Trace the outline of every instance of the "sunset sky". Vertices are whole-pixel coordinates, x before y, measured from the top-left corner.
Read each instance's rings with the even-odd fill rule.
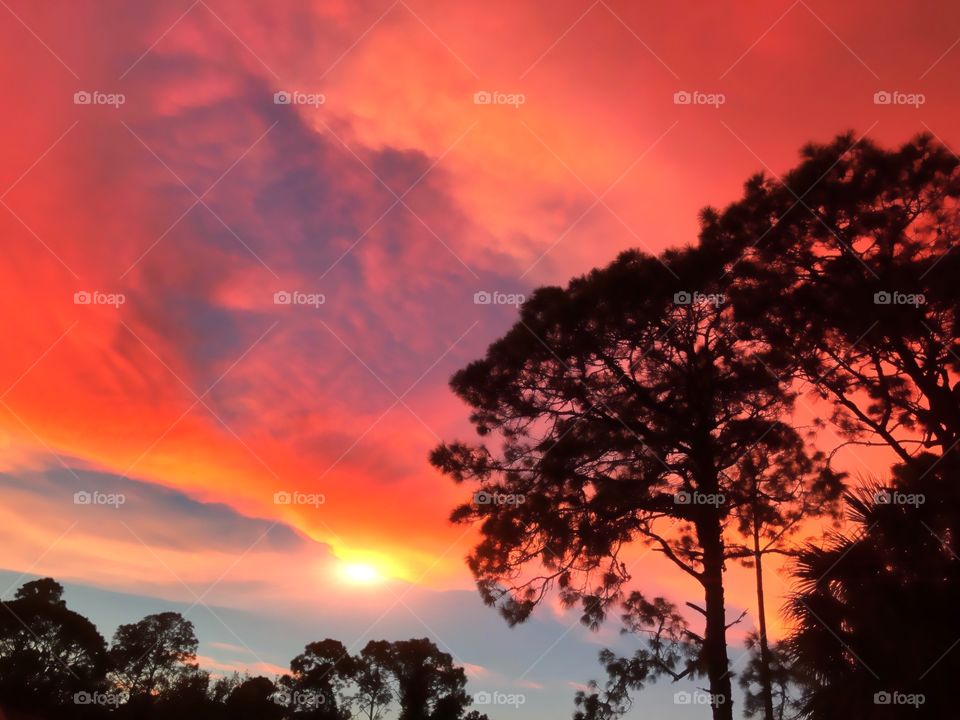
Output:
[[[426,0],[112,1],[0,0],[4,112],[0,113],[0,310],[6,342],[0,357],[0,591],[37,574],[66,583],[69,604],[92,617],[105,634],[150,612],[178,608],[197,624],[204,664],[213,671],[280,672],[307,641],[332,636],[357,650],[370,638],[430,637],[469,669],[470,690],[525,693],[524,718],[568,717],[577,685],[599,675],[596,650],[618,640],[615,626],[591,634],[553,604],[541,609],[527,627],[512,630],[480,603],[463,562],[476,531],[448,523],[450,509],[470,496],[429,467],[426,454],[442,439],[471,439],[466,408],[449,391],[446,380],[511,325],[513,305],[475,304],[475,293],[529,294],[538,285],[563,283],[633,246],[654,251],[695,241],[699,208],[733,201],[749,174],[787,171],[803,143],[846,131],[892,145],[925,130],[952,146],[959,138],[960,9],[940,2],[888,3],[769,0],[746,2],[435,2]],[[637,547],[631,555],[636,585],[683,602],[697,589]],[[731,616],[748,611],[730,650],[735,662],[755,613],[749,572],[739,571],[728,594]],[[656,717],[696,717],[701,709],[674,708],[667,685],[644,694]],[[840,463],[854,473],[883,472],[882,462],[846,450]],[[123,503],[75,505],[76,492],[122,497]],[[878,91],[916,97],[914,104],[875,103]],[[769,611],[776,612],[786,586],[773,579]],[[517,716],[513,707],[486,707],[493,720]]]

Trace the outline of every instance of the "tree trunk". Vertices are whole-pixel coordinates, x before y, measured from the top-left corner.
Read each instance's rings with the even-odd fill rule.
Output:
[[[774,720],[772,680],[770,671],[771,659],[767,634],[762,564],[763,555],[760,543],[759,526],[755,521],[753,530],[754,556],[756,575],[758,610],[758,626],[760,653],[760,675],[764,705],[765,720]]]
[[[714,515],[700,527],[699,532],[703,552],[703,573],[702,578],[705,594],[706,628],[704,639],[704,653],[710,687],[713,720],[733,720],[731,680],[726,642],[726,619],[723,580],[723,544],[719,519]]]

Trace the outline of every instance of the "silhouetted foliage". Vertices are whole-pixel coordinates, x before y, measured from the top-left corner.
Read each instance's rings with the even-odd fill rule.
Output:
[[[916,458],[927,470],[898,466],[890,489],[878,487],[849,494],[847,501],[855,528],[851,533],[833,536],[825,547],[807,546],[798,559],[796,574],[800,588],[788,606],[796,627],[790,641],[794,661],[810,680],[804,700],[806,716],[818,720],[840,716],[856,720],[871,718],[941,718],[955,715],[954,685],[960,671],[960,655],[952,651],[960,635],[960,564],[954,551],[955,535],[950,534],[960,520],[960,501],[955,480],[951,487],[938,472],[937,458],[929,454]],[[884,697],[891,699],[889,706],[877,708]],[[895,502],[895,498],[913,498],[914,502]],[[919,708],[909,700],[919,698]]]
[[[130,695],[131,701],[163,699],[175,690],[182,691],[185,683],[196,682],[196,655],[198,644],[192,623],[176,612],[166,612],[147,616],[137,623],[122,625],[115,632],[109,652],[111,667],[110,675],[117,689]]]
[[[958,441],[960,437],[960,366],[958,269],[960,159],[927,135],[890,151],[847,134],[826,145],[807,146],[800,165],[781,179],[758,176],[747,183],[743,198],[722,212],[704,212],[701,246],[720,257],[731,278],[731,297],[742,333],[766,347],[764,358],[771,368],[816,391],[848,444],[885,445],[900,459],[892,483],[895,492],[926,499],[922,505],[875,500],[876,486],[847,497],[854,524],[852,533],[832,536],[825,547],[810,545],[800,556],[796,571],[800,589],[789,609],[798,629],[792,641],[793,658],[811,683],[803,705],[808,718],[945,717],[954,714],[950,679],[958,669],[950,645],[960,634],[955,611],[958,594]],[[897,699],[922,700],[919,709]]]
[[[276,702],[277,688],[274,682],[262,675],[245,680],[235,687],[227,698],[224,704],[227,716],[233,720],[279,720],[284,717],[285,708]]]
[[[0,718],[17,711],[37,720],[129,718],[135,720],[254,720],[379,719],[392,712],[401,720],[488,720],[486,715],[467,709],[472,699],[465,693],[466,674],[428,638],[400,641],[372,641],[354,657],[341,642],[329,639],[311,643],[291,661],[291,673],[273,680],[264,676],[244,677],[236,673],[214,679],[197,665],[197,643],[192,624],[175,611],[156,614],[117,629],[110,651],[90,621],[69,610],[62,598],[63,588],[51,578],[26,583],[10,601],[0,603]]]
[[[789,540],[798,532],[801,522],[819,514],[836,521],[839,515],[838,503],[842,489],[842,476],[824,469],[814,475],[791,464],[780,465],[780,458],[758,452],[754,449],[746,453],[742,462],[743,470],[741,474],[748,500],[735,510],[739,533],[745,540],[741,560],[743,564],[754,569],[757,601],[757,633],[751,636],[751,648],[757,649],[748,669],[753,675],[746,687],[756,682],[761,687],[757,696],[747,691],[745,713],[747,717],[761,716],[767,720],[782,720],[784,704],[780,701],[779,712],[775,704],[778,700],[774,695],[782,691],[777,686],[777,659],[770,645],[767,630],[766,599],[763,568],[765,558],[772,554],[790,554]],[[757,701],[762,712],[756,710]]]
[[[355,662],[341,642],[329,639],[307,645],[304,651],[291,661],[291,674],[280,679],[280,683],[285,690],[284,703],[290,707],[292,716],[312,720],[338,720],[349,717],[343,705],[343,693],[355,670]]]
[[[390,642],[384,664],[392,679],[399,708],[399,720],[454,720],[461,718],[470,699],[465,690],[467,680],[464,670],[454,664],[451,655],[441,651],[427,638]]]
[[[771,690],[769,708],[774,720],[792,720],[799,717],[801,708],[800,695],[806,684],[807,679],[802,675],[800,670],[794,663],[788,645],[783,642],[771,644],[768,648],[768,661],[762,658],[759,635],[752,632],[747,639],[746,647],[750,653],[748,661],[738,679],[740,686],[744,692],[744,718],[764,717],[767,713],[767,699],[764,689],[764,674],[768,677]]]
[[[152,702],[142,696],[132,699],[125,705],[121,707],[121,714],[138,720],[148,717],[157,720],[181,720],[185,718],[203,717],[212,719],[221,714],[221,707],[212,701],[209,694],[210,677],[208,673],[197,668],[189,668],[177,674],[172,684],[164,694],[152,698]]]
[[[492,438],[486,445],[444,444],[434,451],[431,462],[458,481],[476,481],[479,500],[456,509],[454,521],[481,521],[482,540],[468,559],[483,599],[498,606],[510,623],[522,621],[552,588],[567,605],[582,603],[584,623],[596,626],[610,605],[619,601],[630,571],[618,558],[624,545],[637,541],[650,543],[703,587],[705,626],[702,649],[717,718],[733,717],[727,651],[723,579],[724,561],[741,553],[728,543],[738,508],[756,502],[743,473],[785,473],[797,483],[816,470],[798,433],[785,421],[792,399],[786,383],[768,371],[752,343],[740,340],[713,255],[691,249],[655,258],[635,252],[623,253],[612,265],[572,281],[567,288],[541,288],[522,306],[519,322],[480,359],[456,374],[451,382],[454,391],[473,408],[471,419],[479,435]],[[752,453],[771,459],[765,466],[744,464]]]
[[[589,691],[578,691],[575,697],[575,720],[608,719],[623,716],[632,707],[632,693],[643,689],[648,683],[664,676],[676,681],[686,677],[697,677],[704,674],[705,670],[702,654],[703,638],[691,631],[687,622],[672,603],[660,597],[649,602],[641,593],[634,592],[624,601],[623,627],[622,632],[645,638],[644,645],[630,657],[621,657],[606,649],[600,652],[600,661],[609,677],[602,689],[596,681],[589,682]]]
[[[58,708],[68,709],[60,716],[80,717],[85,708],[74,703],[75,694],[92,694],[100,689],[107,668],[106,643],[92,623],[80,615],[68,609],[62,598],[63,587],[51,579],[47,578],[27,583],[18,590],[14,600],[0,603],[0,706],[46,713]]]
[[[363,649],[357,658],[353,679],[354,691],[350,701],[357,711],[357,715],[368,720],[380,720],[394,696],[394,691],[391,685],[390,654],[390,644],[385,641],[370,641]]]
[[[704,585],[704,608],[706,631],[699,642],[681,617],[676,634],[685,649],[700,648],[688,671],[703,667],[710,677],[715,717],[731,717],[723,597],[724,560],[734,558],[756,567],[759,605],[763,604],[762,558],[769,552],[793,552],[783,541],[811,512],[832,514],[842,485],[826,457],[809,454],[790,419],[794,394],[813,390],[847,444],[886,445],[900,458],[894,485],[914,488],[929,500],[919,512],[849,497],[862,537],[835,535],[825,549],[810,545],[799,554],[800,593],[790,608],[797,627],[787,671],[783,647],[769,647],[763,614],[747,676],[748,711],[771,719],[794,710],[786,688],[803,685],[805,713],[813,717],[897,717],[915,708],[879,706],[870,690],[921,686],[945,699],[952,662],[925,669],[928,652],[960,637],[948,607],[956,607],[960,417],[960,298],[955,279],[960,269],[960,159],[926,135],[890,151],[845,134],[830,144],[804,147],[801,163],[780,179],[759,175],[746,182],[743,198],[722,211],[706,209],[697,248],[651,258],[634,252],[561,288],[542,288],[522,307],[518,323],[479,360],[453,376],[452,388],[472,409],[471,420],[485,444],[446,443],[435,450],[430,460],[457,481],[477,482],[476,501],[455,510],[454,521],[481,521],[482,540],[468,560],[482,596],[512,623],[524,620],[552,589],[568,604],[582,603],[584,622],[596,626],[630,577],[617,553],[632,540],[648,541]],[[632,659],[603,654],[608,683],[578,695],[577,718],[616,717],[629,706],[629,693],[659,675],[675,673],[659,645],[646,645]],[[642,629],[670,627],[671,609],[638,597]],[[863,625],[863,633],[850,638],[883,657],[882,672],[866,674],[846,636]],[[723,495],[723,505],[669,507],[674,493]],[[950,713],[927,696],[929,717]],[[884,633],[880,619],[911,631]],[[669,534],[657,528],[669,519]]]
[[[948,452],[960,436],[960,407],[955,373],[960,369],[957,277],[960,270],[958,208],[960,193],[960,160],[929,136],[921,136],[895,150],[886,150],[869,141],[845,135],[828,144],[806,146],[801,164],[781,179],[758,176],[747,183],[743,199],[721,212],[705,210],[700,244],[716,255],[732,278],[731,297],[743,332],[768,346],[765,361],[777,371],[803,379],[832,404],[833,420],[853,439],[882,440],[910,464],[919,446]]]

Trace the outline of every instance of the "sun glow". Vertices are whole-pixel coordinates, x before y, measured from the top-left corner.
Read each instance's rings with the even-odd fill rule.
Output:
[[[370,564],[358,562],[343,563],[339,568],[339,573],[342,579],[351,584],[360,585],[370,585],[383,581],[384,577],[380,571],[374,566]]]

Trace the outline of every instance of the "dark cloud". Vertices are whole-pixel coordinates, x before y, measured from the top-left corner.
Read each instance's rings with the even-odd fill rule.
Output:
[[[31,496],[34,501],[63,513],[68,513],[88,527],[96,527],[101,535],[130,540],[129,527],[150,548],[184,550],[201,549],[205,552],[243,553],[255,545],[259,551],[296,553],[318,545],[287,524],[263,518],[245,516],[223,503],[201,502],[180,491],[119,476],[111,473],[61,467],[35,472],[0,473],[0,486],[5,491]],[[82,492],[122,496],[121,504],[76,505],[74,495]]]

